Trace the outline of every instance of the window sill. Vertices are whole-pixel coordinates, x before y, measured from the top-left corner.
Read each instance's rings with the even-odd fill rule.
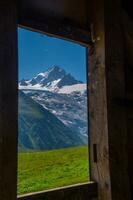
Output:
[[[65,187],[43,191],[34,193],[31,193],[19,196],[18,197],[17,199],[20,200],[54,200],[80,200],[84,199],[83,200],[87,199],[90,200],[97,197],[97,184],[92,182],[88,182],[86,183],[78,184]]]

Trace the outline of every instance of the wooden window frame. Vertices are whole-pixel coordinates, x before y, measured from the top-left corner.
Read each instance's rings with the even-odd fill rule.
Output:
[[[52,200],[84,200],[86,199],[91,200],[97,197],[97,184],[92,182],[88,182],[90,183],[77,184],[65,187],[56,188],[51,190],[47,190],[39,192],[32,193],[19,196],[18,195],[18,200],[41,200],[45,199]]]
[[[97,184],[92,182],[83,184],[79,184],[75,185],[52,190],[39,192],[33,194],[25,195],[17,197],[17,155],[18,133],[18,69],[18,48],[17,35],[18,25],[24,28],[26,28],[42,33],[71,41],[78,43],[87,47],[90,42],[91,44],[90,32],[80,29],[75,28],[68,25],[53,24],[52,22],[44,23],[37,21],[29,20],[19,21],[18,23],[17,16],[17,7],[16,0],[2,0],[2,3],[0,5],[1,14],[0,14],[2,25],[0,29],[1,33],[0,48],[3,48],[3,52],[0,52],[1,59],[0,64],[6,67],[1,69],[0,77],[1,87],[0,99],[1,107],[0,119],[2,119],[0,128],[0,192],[0,196],[4,200],[9,200],[35,199],[39,200],[45,198],[50,199],[58,197],[58,199],[64,200],[67,199],[83,199],[87,198],[91,200],[93,198],[97,197]],[[5,76],[6,72],[8,75],[8,80]],[[6,150],[10,148],[10,151]],[[11,136],[10,131],[12,134]],[[10,90],[7,89],[10,88]]]
[[[54,23],[50,21],[44,22],[45,23],[36,20],[30,19],[28,20],[20,20],[20,23],[17,25],[21,28],[22,28],[49,36],[58,38],[73,42],[77,44],[79,44],[85,47],[86,49],[86,58],[88,54],[88,48],[92,45],[90,33],[89,31],[86,31],[72,27],[66,24],[65,25],[57,24]],[[35,199],[40,200],[44,198],[63,199],[77,199],[81,198],[84,200],[87,196],[89,200],[90,199],[96,197],[97,197],[97,184],[88,180],[89,181],[83,184],[77,184],[59,188],[55,188],[51,190],[38,192],[31,193],[20,196],[18,196],[18,200],[30,200]],[[88,63],[87,61],[86,65],[87,75],[88,73]],[[87,77],[87,89],[88,87],[88,75]],[[87,94],[87,98],[88,100],[88,96]]]

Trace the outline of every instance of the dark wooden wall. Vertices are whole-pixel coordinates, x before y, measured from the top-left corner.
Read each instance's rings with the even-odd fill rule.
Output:
[[[131,200],[131,193],[132,181],[131,174],[132,164],[130,163],[132,152],[132,132],[133,128],[131,107],[127,109],[127,108],[124,104],[126,96],[132,93],[132,73],[132,65],[125,61],[126,56],[125,43],[125,34],[126,30],[123,25],[124,20],[123,17],[123,13],[121,1],[118,0],[114,2],[110,0],[97,0],[91,1],[90,8],[90,16],[92,27],[92,36],[94,43],[93,47],[89,49],[89,60],[88,58],[89,66],[90,90],[89,102],[90,100],[90,137],[91,159],[91,173],[92,179],[98,183],[98,193],[99,191],[98,200]],[[94,159],[96,156],[94,152],[97,148],[97,159]],[[127,69],[127,76],[125,76],[125,65]],[[130,49],[128,53],[132,50]]]
[[[126,97],[123,103],[123,106],[125,106],[127,111],[127,136],[128,144],[127,142],[128,160],[128,169],[130,183],[131,199],[133,199],[133,21],[129,18],[128,14],[124,12],[123,20],[124,20],[125,39],[125,71],[126,89]]]
[[[0,3],[0,200],[16,200],[16,190],[17,160],[17,75],[18,77],[17,68],[17,11],[16,4],[15,0],[1,0]]]

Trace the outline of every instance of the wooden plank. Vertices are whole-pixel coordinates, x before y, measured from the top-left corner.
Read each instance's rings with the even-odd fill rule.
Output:
[[[94,0],[96,1],[91,1],[90,8],[91,6],[90,14],[92,33],[92,38],[94,43],[92,47],[88,48],[88,68],[89,74],[88,72],[89,86],[89,122],[90,144],[91,174],[91,180],[98,182],[98,200],[112,200],[111,193],[111,187],[109,163],[109,157],[108,134],[107,108],[106,89],[106,83],[105,60],[105,44],[104,13],[104,1],[98,0]],[[94,146],[97,146],[97,157],[97,162],[95,162],[94,155]]]
[[[106,45],[105,54],[106,58],[105,62],[106,66],[106,72],[107,92],[107,96],[108,118],[108,129],[109,151],[110,173],[111,179],[111,183],[112,199],[128,200],[131,199],[130,194],[129,175],[127,170],[128,166],[128,162],[127,141],[128,137],[127,130],[126,107],[121,107],[113,102],[116,99],[125,99],[126,97],[125,68],[124,70],[125,62],[125,48],[123,30],[123,13],[121,5],[121,0],[119,0],[114,4],[110,1],[106,2],[105,7],[109,11],[105,10],[105,41]],[[110,15],[113,11],[113,16]]]
[[[128,171],[129,175],[130,183],[131,199],[133,199],[133,161],[132,157],[133,151],[133,23],[132,21],[126,13],[124,13],[123,17],[124,23],[124,27],[125,45],[125,53],[126,57],[125,61],[125,68],[126,76],[125,74],[126,84],[126,97],[128,100],[128,105],[126,110],[127,116],[127,129],[128,139],[127,143],[128,157]]]
[[[127,166],[127,147],[126,112],[126,108],[118,105],[115,101],[117,99],[125,99],[125,85],[124,62],[124,44],[122,20],[122,13],[121,4],[119,0],[114,3],[112,0],[97,0],[91,1],[90,8],[90,17],[92,24],[92,33],[94,44],[88,51],[88,61],[90,88],[89,94],[90,122],[90,141],[91,163],[91,174],[92,180],[98,182],[98,199],[101,200],[130,200],[129,181]],[[94,143],[97,147],[97,162],[94,162]]]
[[[87,32],[86,30],[75,27],[68,24],[56,22],[56,21],[54,22],[50,20],[44,20],[46,19],[41,20],[41,21],[36,18],[35,19],[33,18],[28,17],[24,18],[25,17],[20,17],[19,20],[19,26],[23,28],[30,29],[28,30],[39,32],[43,34],[45,34],[52,37],[55,37],[67,40],[78,43],[82,45],[87,46],[92,43],[91,41],[91,37],[89,29]]]
[[[34,17],[34,19],[38,19],[41,20],[41,19],[45,20],[45,21],[50,19],[54,22],[59,24],[63,24],[65,21],[65,23],[85,29],[89,28],[88,27],[88,19],[87,15],[88,11],[87,3],[88,5],[88,0],[63,0],[47,0],[49,1],[39,0],[35,1],[29,0],[19,0],[18,3],[19,15],[21,18],[24,17],[28,18],[30,17]]]
[[[17,79],[18,75],[17,70],[17,21],[16,0],[1,0],[0,3],[0,200],[16,200],[16,189],[17,157]]]
[[[18,200],[54,200],[86,200],[84,199],[90,200],[94,200],[92,199],[97,198],[97,184],[95,183],[86,183],[84,184],[79,184],[71,186],[61,188],[52,190],[45,191],[43,192],[39,192],[31,194],[20,196],[19,195]]]
[[[128,138],[127,143],[128,145],[127,144],[128,155],[127,153],[128,157],[128,166],[127,170],[128,169],[130,184],[131,199],[133,199],[133,189],[132,191],[133,185],[133,161],[132,157],[133,151],[133,86],[132,88],[133,84],[133,64],[128,64],[129,60],[126,60],[126,91],[127,91],[126,94],[127,98],[129,98],[132,103],[131,105],[131,103],[126,107],[127,113],[126,111],[127,115],[127,128]],[[128,50],[129,52],[129,49]],[[133,60],[132,61],[133,63]]]

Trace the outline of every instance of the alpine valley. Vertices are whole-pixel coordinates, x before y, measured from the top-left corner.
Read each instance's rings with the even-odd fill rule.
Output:
[[[38,74],[29,80],[22,79],[19,83],[19,111],[18,115],[19,127],[19,150],[46,150],[63,148],[67,147],[80,146],[88,143],[88,139],[87,109],[87,84],[77,80],[70,74],[69,74],[63,69],[57,66],[55,66],[45,71]]]

